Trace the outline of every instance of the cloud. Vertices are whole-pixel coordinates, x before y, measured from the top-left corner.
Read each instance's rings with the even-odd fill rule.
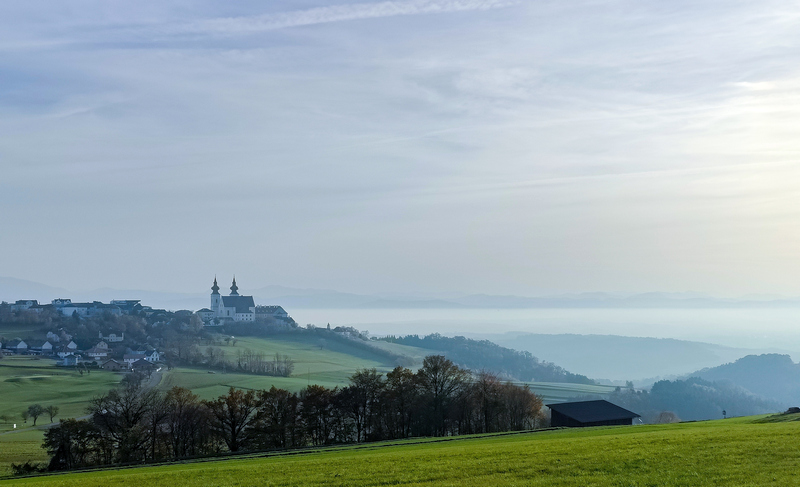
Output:
[[[202,20],[170,27],[170,34],[207,34],[227,36],[267,31],[302,26],[363,19],[413,15],[495,9],[518,4],[519,0],[414,0],[410,1],[389,1],[374,3],[363,3],[347,4],[255,16],[221,18]]]

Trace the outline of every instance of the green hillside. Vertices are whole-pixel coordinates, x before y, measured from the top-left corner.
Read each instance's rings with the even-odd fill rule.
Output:
[[[226,393],[231,386],[246,389],[268,389],[273,386],[296,392],[309,384],[317,384],[329,387],[343,386],[358,368],[374,368],[386,373],[396,366],[390,356],[354,346],[346,342],[304,335],[285,335],[270,338],[243,337],[237,339],[236,345],[222,345],[218,347],[225,355],[226,360],[235,360],[236,354],[245,351],[262,352],[269,357],[279,354],[289,356],[295,363],[294,373],[289,377],[274,377],[225,371],[200,367],[178,367],[165,373],[159,387],[183,386],[192,390],[202,398],[210,399]],[[383,344],[385,348],[393,354],[408,356],[416,364],[421,363],[425,351],[396,344]]]
[[[13,356],[0,360],[0,416],[12,416],[19,427],[23,426],[19,414],[31,404],[38,403],[44,406],[54,405],[59,407],[60,411],[58,417],[74,417],[83,415],[87,402],[93,397],[104,393],[118,384],[122,377],[121,374],[99,370],[83,375],[71,368],[59,368],[54,366],[55,360],[23,356]],[[11,428],[10,423],[0,423],[0,432]],[[49,423],[49,417],[40,417],[37,424]],[[28,425],[33,422],[29,420]]]
[[[23,485],[99,487],[131,485],[206,486],[237,486],[256,485],[279,486],[312,485],[342,486],[413,485],[437,486],[460,485],[545,485],[550,486],[595,485],[671,486],[684,485],[796,485],[800,480],[796,439],[800,431],[800,422],[758,423],[752,417],[732,420],[650,426],[593,428],[447,439],[398,442],[394,444],[373,444],[225,460],[58,475],[47,477],[10,480],[7,485]]]

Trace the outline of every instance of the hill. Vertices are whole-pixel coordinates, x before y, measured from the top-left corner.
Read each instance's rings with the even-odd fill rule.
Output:
[[[498,374],[504,378],[526,382],[530,381],[559,382],[582,384],[595,384],[595,382],[585,376],[571,373],[552,363],[542,362],[529,352],[513,350],[496,344],[487,340],[477,340],[466,338],[462,336],[452,337],[446,337],[439,334],[432,334],[424,337],[416,335],[411,335],[400,337],[391,336],[380,339],[387,342],[431,350],[441,351],[450,359],[463,366],[474,371],[486,370]]]
[[[474,336],[491,340],[499,345],[529,352],[543,360],[554,362],[574,373],[587,375],[595,379],[607,379],[613,381],[623,381],[630,380],[642,385],[651,383],[658,379],[679,376],[697,370],[736,360],[749,354],[758,353],[763,351],[728,347],[709,343],[672,339],[607,335],[551,334],[538,334],[512,332],[503,334],[487,334]]]
[[[730,363],[697,371],[688,375],[712,381],[728,381],[753,393],[772,400],[777,401],[787,406],[794,406],[800,404],[800,364],[794,363],[789,355],[773,354],[763,354],[761,355],[749,355]]]
[[[759,423],[749,418],[734,420],[651,426],[594,428],[441,439],[427,439],[257,455],[230,459],[59,475],[6,481],[8,485],[107,487],[132,485],[205,486],[254,485],[288,486],[467,485],[540,485],[544,486],[605,485],[789,485],[798,483],[795,439],[800,432],[800,422]]]

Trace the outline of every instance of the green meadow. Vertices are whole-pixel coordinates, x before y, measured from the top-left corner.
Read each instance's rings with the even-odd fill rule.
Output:
[[[408,485],[431,486],[487,485],[598,486],[680,486],[699,485],[732,486],[797,485],[800,481],[800,451],[797,447],[800,422],[759,422],[755,417],[668,425],[594,428],[399,442],[392,444],[373,444],[221,460],[56,475],[34,478],[8,480],[8,485],[107,487],[128,485],[169,486],[293,486]]]
[[[38,403],[44,406],[54,405],[59,407],[60,411],[58,417],[78,417],[83,415],[88,401],[93,397],[103,394],[118,384],[123,375],[101,370],[93,370],[82,375],[74,369],[56,367],[53,359],[24,356],[14,356],[0,359],[0,415],[13,416],[19,427],[32,425],[30,418],[27,425],[23,425],[19,414],[31,404]],[[37,425],[49,423],[49,416],[40,416]],[[11,423],[0,423],[0,432],[11,429]]]

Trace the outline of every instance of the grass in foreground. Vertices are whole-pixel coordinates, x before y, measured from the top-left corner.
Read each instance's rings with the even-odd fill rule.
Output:
[[[667,486],[688,485],[794,485],[800,483],[800,473],[797,468],[800,455],[796,447],[800,426],[798,422],[759,424],[750,419],[652,426],[599,428],[454,439],[442,442],[422,442],[388,446],[372,445],[303,454],[90,472],[8,481],[9,485],[77,486],[167,485],[173,487],[200,485],[216,486],[365,485],[414,485],[437,486],[466,485],[545,485],[550,486],[583,485]]]
[[[41,448],[43,437],[43,431],[38,429],[28,429],[28,430],[9,433],[4,434],[0,434],[0,476],[9,475],[11,472],[10,467],[13,462],[19,464],[28,461],[35,463],[44,462],[48,462],[49,458],[45,450]]]

